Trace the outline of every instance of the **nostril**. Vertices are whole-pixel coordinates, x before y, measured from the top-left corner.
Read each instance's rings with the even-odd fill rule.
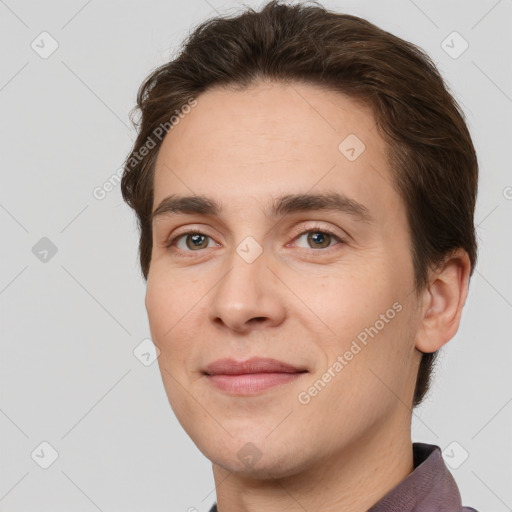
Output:
[[[251,319],[250,318],[249,322],[256,323],[258,323],[262,321],[264,321],[267,319],[264,317],[256,317]]]

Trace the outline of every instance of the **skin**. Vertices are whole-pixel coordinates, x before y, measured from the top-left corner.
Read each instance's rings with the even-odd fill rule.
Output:
[[[312,84],[257,82],[243,92],[214,88],[197,97],[198,105],[165,137],[157,159],[154,184],[154,210],[169,194],[206,195],[222,204],[221,217],[199,214],[158,216],[153,223],[153,249],[145,302],[153,341],[160,350],[159,365],[169,402],[184,430],[213,465],[219,512],[284,511],[361,512],[372,506],[412,471],[411,406],[421,350],[429,353],[440,348],[456,334],[467,293],[470,265],[466,252],[457,250],[431,278],[427,289],[415,294],[410,239],[404,205],[392,185],[385,144],[378,132],[372,110],[348,97]],[[215,389],[201,370],[209,363],[226,356],[242,361],[254,356],[271,357],[309,370],[296,380],[251,396],[237,396]],[[284,193],[341,192],[366,206],[375,221],[368,224],[344,212],[314,210],[270,218],[270,201]],[[372,326],[396,301],[403,307],[308,404],[299,403],[298,395],[317,381],[366,327]],[[348,134],[355,134],[367,147],[355,161],[349,161],[337,148]],[[249,264],[235,250],[247,236],[254,237],[264,252]],[[165,248],[166,240],[195,228],[207,236],[198,250],[184,235],[175,247]],[[337,235],[320,243],[307,237],[325,227]],[[250,463],[238,455],[248,442],[258,456]]]

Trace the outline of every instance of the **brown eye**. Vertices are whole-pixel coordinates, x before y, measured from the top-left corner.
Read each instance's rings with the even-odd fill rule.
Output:
[[[199,232],[186,232],[179,235],[171,240],[167,245],[168,249],[172,246],[176,246],[178,250],[185,252],[198,252],[198,250],[208,248],[209,241],[211,240],[209,236]]]
[[[208,236],[201,234],[187,234],[185,239],[186,241],[186,246],[191,250],[207,248],[208,244]]]
[[[335,242],[339,242],[344,243],[344,241],[338,236],[328,230],[322,229],[311,229],[301,233],[297,238],[297,241],[299,241],[306,236],[306,242],[307,246],[302,248],[309,249],[325,249],[335,244]]]
[[[309,232],[307,239],[308,243],[312,245],[312,248],[320,248],[329,247],[331,239],[331,235],[327,233],[318,231]]]

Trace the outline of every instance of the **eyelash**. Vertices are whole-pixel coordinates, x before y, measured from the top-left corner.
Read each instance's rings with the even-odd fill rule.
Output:
[[[313,226],[299,233],[294,236],[293,241],[308,233],[317,233],[326,234],[334,238],[343,245],[346,241],[329,229],[318,226]],[[208,238],[212,238],[201,231],[192,229],[188,231],[181,233],[173,238],[165,244],[165,247],[169,249],[176,245],[177,241],[181,238],[188,235],[203,235]],[[332,247],[331,245],[325,248],[316,249],[312,248],[306,249],[303,250],[309,251],[313,251],[316,253],[321,252],[325,252]],[[193,251],[184,251],[180,249],[174,248],[173,250],[176,252],[189,253],[202,252],[201,250]],[[188,257],[189,255],[185,256]]]

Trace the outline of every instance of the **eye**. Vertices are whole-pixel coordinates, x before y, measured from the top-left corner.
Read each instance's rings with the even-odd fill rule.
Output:
[[[303,247],[303,248],[316,250],[319,249],[324,249],[336,244],[330,243],[337,241],[344,244],[344,240],[342,239],[334,233],[327,229],[321,228],[323,229],[314,228],[301,232],[295,240],[299,240],[305,237],[305,240],[309,247]]]
[[[214,239],[199,231],[192,230],[178,235],[165,244],[166,248],[176,247],[178,251],[183,253],[198,252],[202,249],[206,249],[212,246],[208,243]],[[300,240],[306,236],[306,243],[310,246],[301,248],[316,250],[328,248],[337,244],[332,242],[346,243],[343,239],[328,229],[316,227],[312,227],[299,233],[293,240]]]
[[[188,231],[190,232],[183,233],[177,236],[171,240],[166,245],[167,249],[172,246],[176,246],[180,250],[184,252],[197,252],[197,250],[202,249],[208,248],[208,239],[211,240],[209,236],[202,233],[198,231]],[[184,244],[180,245],[183,240]]]

